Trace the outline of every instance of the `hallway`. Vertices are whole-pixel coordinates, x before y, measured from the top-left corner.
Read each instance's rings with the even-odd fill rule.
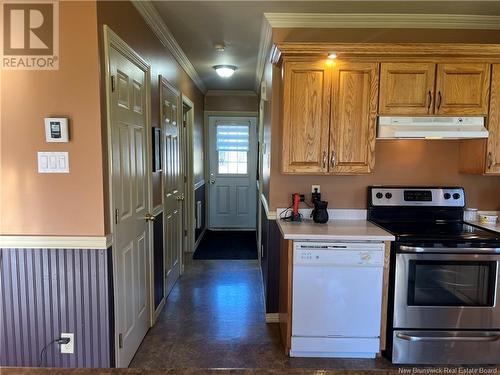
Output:
[[[233,261],[212,261],[186,260],[185,273],[179,280],[169,296],[166,305],[154,327],[150,329],[129,367],[142,368],[269,368],[273,369],[296,368],[318,368],[371,369],[394,368],[389,362],[383,359],[369,360],[290,358],[285,356],[281,345],[278,324],[265,324],[265,311],[260,271],[258,262],[253,260]]]

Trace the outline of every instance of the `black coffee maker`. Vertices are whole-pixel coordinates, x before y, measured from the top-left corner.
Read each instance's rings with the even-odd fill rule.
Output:
[[[314,208],[311,214],[312,219],[313,218],[314,223],[326,223],[329,219],[328,211],[327,210],[328,202],[320,200],[315,200],[314,203]]]

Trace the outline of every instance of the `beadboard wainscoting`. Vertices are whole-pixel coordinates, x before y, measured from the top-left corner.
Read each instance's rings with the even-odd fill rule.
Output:
[[[90,367],[113,367],[112,333],[110,323],[113,317],[112,289],[109,281],[111,274],[111,249],[73,249],[1,248],[0,256],[0,366]],[[74,333],[74,354],[61,354],[58,343],[48,344],[59,337],[61,333]],[[40,352],[48,345],[42,357]]]
[[[278,313],[279,307],[279,267],[280,245],[280,232],[275,217],[275,213],[270,213],[267,209],[267,202],[261,197],[260,203],[262,207],[261,223],[262,233],[261,266],[265,299],[266,311],[266,318],[271,322],[273,314]]]

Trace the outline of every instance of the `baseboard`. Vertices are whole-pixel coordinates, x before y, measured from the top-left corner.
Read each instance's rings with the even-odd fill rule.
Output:
[[[266,323],[279,323],[279,313],[266,313],[265,315],[265,319]]]

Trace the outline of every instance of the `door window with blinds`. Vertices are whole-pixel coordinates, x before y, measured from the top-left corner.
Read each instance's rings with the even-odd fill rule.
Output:
[[[226,123],[216,125],[216,146],[218,161],[218,174],[227,174],[246,175],[248,171],[249,134],[249,126],[240,124],[230,124]]]

